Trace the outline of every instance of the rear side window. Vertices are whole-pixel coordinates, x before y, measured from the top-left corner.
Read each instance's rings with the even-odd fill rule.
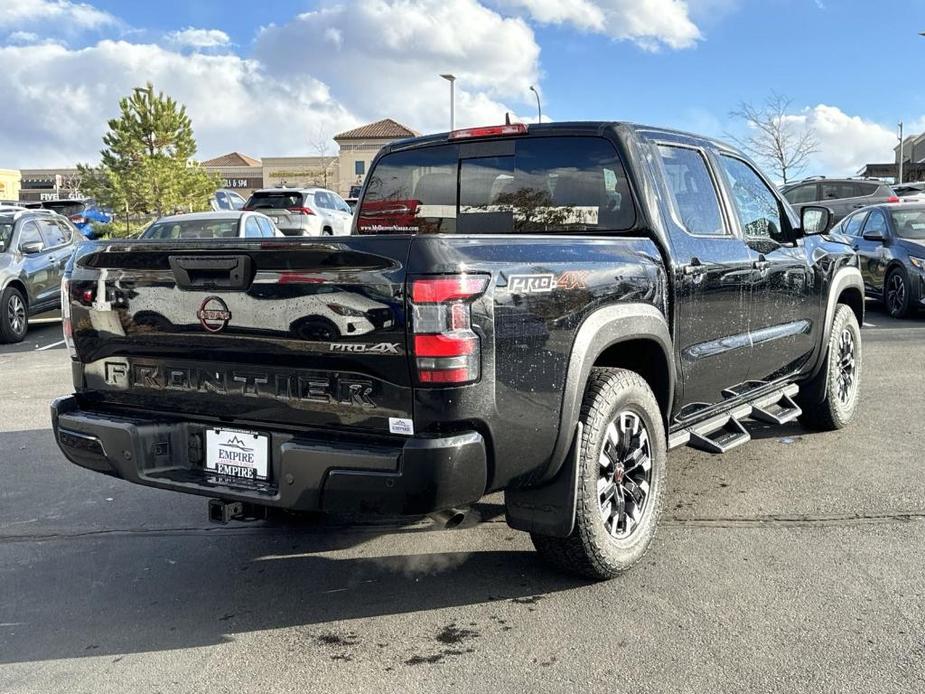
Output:
[[[68,242],[70,234],[65,234],[65,230],[52,220],[47,220],[43,219],[39,221],[41,232],[44,238],[46,247],[53,248],[64,244]]]
[[[784,197],[792,204],[804,204],[818,200],[817,184],[808,184],[796,187],[784,193]]]
[[[874,195],[882,187],[876,183],[859,183],[855,184],[859,190],[858,191],[857,196],[867,196]],[[891,194],[889,189],[884,186],[883,194],[888,196]]]
[[[861,195],[858,184],[850,182],[823,182],[821,185],[822,195],[821,200],[832,200],[849,198]]]
[[[636,215],[624,169],[613,146],[606,139],[594,137],[544,137],[505,141],[498,154],[478,156],[480,150],[447,145],[395,153],[383,157],[370,174],[357,222],[358,233],[526,233],[618,231],[633,227]]]
[[[291,207],[303,207],[303,199],[301,193],[285,192],[259,192],[253,194],[248,201],[246,206],[250,209],[287,209]]]
[[[249,216],[245,223],[245,238],[259,238],[263,236],[259,227],[256,216]]]
[[[265,237],[272,237],[275,235],[274,232],[272,222],[268,219],[264,217],[257,217],[257,224],[258,224],[262,234]]]
[[[658,149],[663,166],[667,183],[678,215],[685,228],[691,233],[697,235],[724,235],[725,229],[717,193],[702,153],[690,148],[660,145]]]

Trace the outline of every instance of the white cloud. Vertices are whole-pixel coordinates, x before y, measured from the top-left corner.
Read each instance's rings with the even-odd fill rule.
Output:
[[[359,121],[334,99],[325,85],[311,77],[275,79],[256,62],[231,55],[182,54],[151,45],[105,40],[93,46],[75,51],[58,45],[0,47],[0,93],[4,93],[4,107],[0,111],[0,167],[70,166],[79,161],[97,161],[107,120],[117,115],[118,100],[149,80],[188,108],[203,159],[237,149],[255,156],[306,154],[309,148],[307,135],[319,126],[331,132],[359,125]]]
[[[503,4],[525,9],[536,22],[553,24],[566,23],[581,29],[602,33],[616,40],[630,40],[647,50],[657,50],[663,46],[673,49],[689,48],[702,38],[700,30],[691,18],[688,3],[683,0],[503,0]]]
[[[449,118],[449,85],[438,76],[448,72],[456,75],[456,126],[501,122],[513,102],[528,107],[534,97],[527,89],[538,80],[539,47],[529,26],[521,18],[505,17],[473,0],[366,0],[305,13],[282,25],[265,27],[256,40],[254,55],[272,73],[286,76],[294,83],[309,75],[329,85],[346,109],[370,121],[387,115],[421,131],[447,130]]]
[[[7,41],[14,44],[26,44],[37,43],[40,41],[40,37],[35,32],[21,31],[14,31],[7,37]]]
[[[94,29],[120,23],[114,16],[85,3],[73,2],[66,0],[0,0],[0,27],[45,26],[52,24],[69,26],[82,29]]]
[[[893,147],[897,144],[896,135],[892,129],[861,117],[847,114],[835,106],[819,104],[799,114],[788,116],[790,120],[807,126],[814,132],[819,142],[819,151],[814,155],[810,173],[820,173],[831,176],[844,175],[854,175],[865,163],[885,163],[893,160]]]
[[[228,34],[223,31],[216,29],[207,29],[189,27],[169,33],[166,38],[170,43],[180,46],[196,49],[202,49],[224,47],[230,45],[230,38]]]

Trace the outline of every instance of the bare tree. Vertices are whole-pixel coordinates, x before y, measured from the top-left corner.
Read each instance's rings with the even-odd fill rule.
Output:
[[[773,91],[760,106],[742,101],[736,110],[730,111],[730,117],[745,120],[751,134],[743,138],[729,135],[741,148],[775,172],[784,183],[804,169],[810,156],[818,151],[819,143],[813,132],[805,122],[788,114],[792,100]]]
[[[309,143],[316,155],[320,160],[322,187],[328,188],[328,180],[329,170],[335,157],[329,157],[328,154],[331,149],[332,137],[320,126],[313,131],[309,139]]]

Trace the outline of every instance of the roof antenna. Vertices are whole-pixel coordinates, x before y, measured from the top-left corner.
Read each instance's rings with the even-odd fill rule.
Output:
[[[505,125],[511,125],[510,113],[508,112],[506,112],[505,117]]]

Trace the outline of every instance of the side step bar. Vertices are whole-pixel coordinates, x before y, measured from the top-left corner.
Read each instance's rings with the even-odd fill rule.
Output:
[[[803,412],[792,399],[800,389],[795,383],[784,387],[737,406],[728,412],[719,414],[693,425],[669,434],[667,446],[671,449],[685,444],[710,453],[724,453],[751,440],[751,435],[743,425],[742,420],[749,418],[766,423],[779,425],[787,423],[797,418]]]

